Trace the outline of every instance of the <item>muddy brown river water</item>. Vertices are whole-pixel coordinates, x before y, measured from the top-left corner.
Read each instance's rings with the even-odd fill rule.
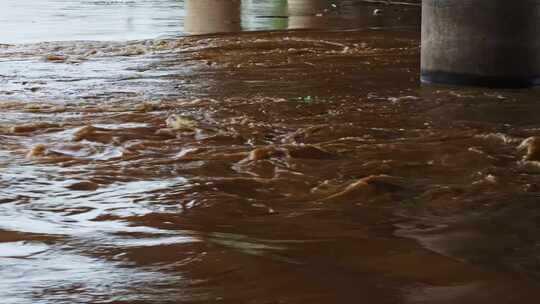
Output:
[[[319,2],[320,7],[290,0],[282,17],[265,2],[250,1],[258,18],[240,18],[243,24],[267,24],[272,30],[110,42],[84,40],[0,45],[0,295],[3,303],[375,303],[538,303],[540,296],[540,150],[539,91],[419,86],[419,6],[410,3],[386,4],[351,1]],[[206,32],[211,24],[191,25]],[[262,22],[272,15],[275,23]]]

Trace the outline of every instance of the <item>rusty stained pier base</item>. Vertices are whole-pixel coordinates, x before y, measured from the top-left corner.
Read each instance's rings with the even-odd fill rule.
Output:
[[[421,62],[421,82],[426,83],[472,85],[503,88],[519,88],[540,85],[540,0],[422,0],[422,39]]]

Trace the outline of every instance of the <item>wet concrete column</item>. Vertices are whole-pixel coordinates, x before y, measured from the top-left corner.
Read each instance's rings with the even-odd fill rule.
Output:
[[[540,84],[540,0],[422,0],[422,40],[421,63],[421,80],[425,83],[476,85],[494,87],[526,87]]]
[[[194,34],[225,33],[223,32],[236,32],[241,30],[241,0],[186,0],[185,5],[186,15],[184,23],[184,29],[187,33]]]

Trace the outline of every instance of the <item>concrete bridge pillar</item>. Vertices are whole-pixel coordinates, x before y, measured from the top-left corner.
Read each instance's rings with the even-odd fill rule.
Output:
[[[492,87],[524,87],[540,85],[540,0],[422,0],[422,39],[421,62],[421,79],[423,83],[432,83],[487,86]]]
[[[204,34],[230,32],[236,32],[241,30],[241,0],[185,0],[185,8],[186,14],[184,22],[184,29],[187,33],[194,34]]]

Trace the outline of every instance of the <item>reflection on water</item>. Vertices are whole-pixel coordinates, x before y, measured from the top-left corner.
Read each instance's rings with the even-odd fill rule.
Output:
[[[373,18],[373,10],[379,6],[358,0],[277,0],[273,1],[261,0],[135,0],[93,1],[71,0],[2,0],[0,6],[0,43],[21,43],[46,41],[93,40],[118,41],[178,36],[188,34],[199,34],[221,32],[236,32],[242,30],[266,30],[310,28],[327,28],[331,29],[369,27],[393,24],[402,27],[419,25],[414,15],[415,7],[404,4],[385,6],[383,15]]]
[[[179,32],[179,26],[183,13],[183,1],[169,0],[115,0],[107,1],[63,0],[1,0],[0,5],[0,43],[12,43],[65,40],[128,40],[154,37],[160,35],[173,35]]]
[[[336,4],[332,2],[323,0],[317,0],[313,1],[307,0],[288,0],[288,13],[293,17],[289,19],[288,26],[293,29],[312,28],[324,28],[329,26],[334,21],[338,15],[338,8]]]
[[[83,31],[95,29],[96,39],[153,38],[127,42],[74,41],[0,46],[0,299],[7,304],[114,303],[274,303],[473,304],[537,303],[539,297],[540,215],[540,135],[538,90],[512,91],[449,87],[419,87],[419,5],[345,1],[258,1],[196,0],[185,5],[186,25],[194,33],[238,31],[239,15],[244,29],[317,28],[299,31],[263,31],[250,33],[159,38],[182,33],[183,1],[78,2],[53,0],[36,20],[51,20],[37,40],[84,38]],[[147,17],[133,19],[133,33],[121,27],[59,27],[70,16],[89,16],[88,23],[117,14],[108,26],[137,11]],[[13,28],[29,19],[2,16]],[[30,1],[5,1],[0,5],[24,8]],[[24,40],[16,31],[5,39]],[[137,27],[147,19],[147,31]],[[221,7],[220,13],[203,9]]]
[[[316,0],[288,0],[288,12],[289,16],[288,28],[293,29],[308,29],[312,28],[317,29],[339,28],[344,29],[348,28],[389,27],[411,27],[418,26],[418,20],[416,16],[416,9],[410,9],[409,3],[402,3],[394,6],[390,5],[382,6],[368,3],[363,5],[356,1],[338,1]],[[412,7],[416,4],[410,3]]]

